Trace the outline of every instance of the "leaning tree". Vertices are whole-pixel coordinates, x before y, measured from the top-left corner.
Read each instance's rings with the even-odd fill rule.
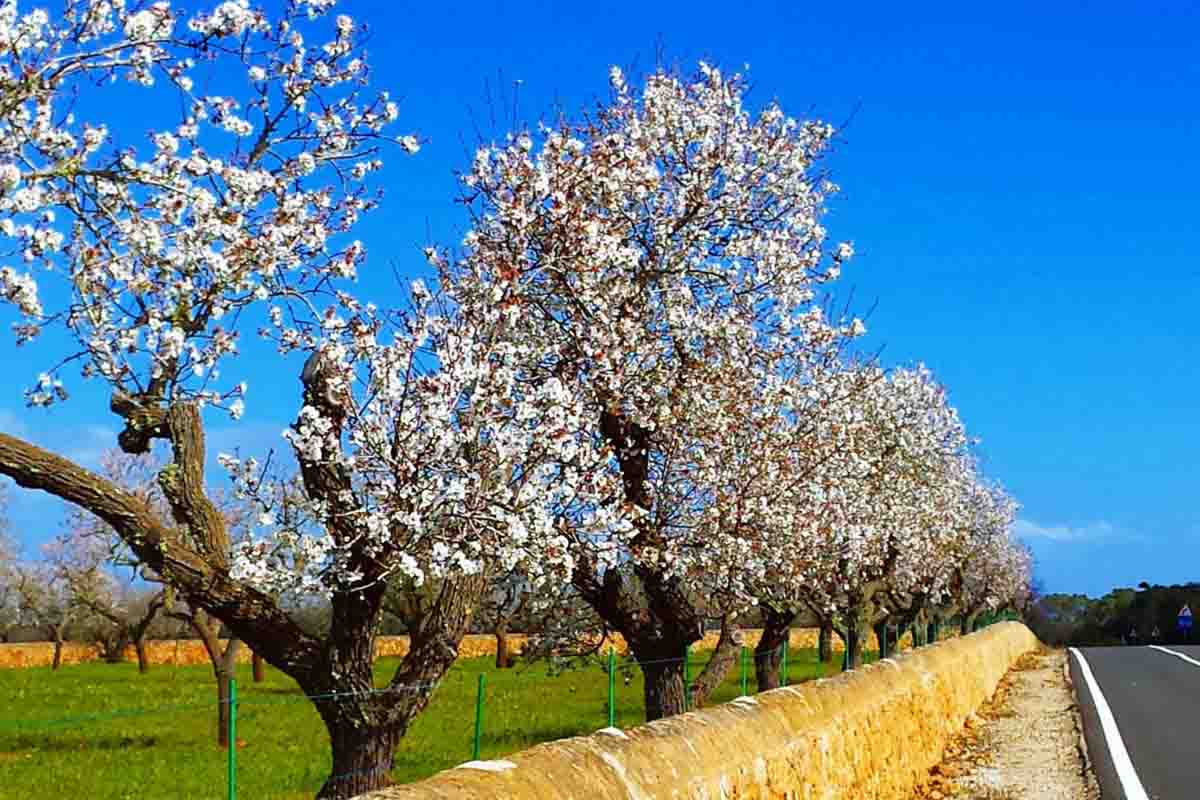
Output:
[[[143,499],[69,460],[10,433],[0,433],[0,474],[80,506],[109,524],[141,562],[311,694],[332,742],[333,773],[319,792],[322,797],[348,797],[388,784],[394,748],[455,658],[487,562],[533,565],[534,578],[571,572],[567,542],[554,525],[554,510],[591,491],[563,475],[562,440],[542,432],[577,429],[560,384],[527,385],[517,380],[503,319],[450,317],[419,288],[403,314],[360,301],[349,291],[366,249],[350,235],[358,218],[378,203],[369,183],[385,143],[414,153],[417,139],[386,135],[398,108],[386,94],[368,95],[361,28],[345,15],[322,27],[331,0],[290,0],[277,20],[234,0],[190,16],[163,2],[129,8],[117,3],[69,0],[53,14],[3,15],[5,49],[0,54],[0,229],[21,266],[0,267],[0,297],[17,313],[17,342],[46,348],[47,368],[25,394],[30,406],[66,401],[71,370],[98,385],[124,426],[117,443],[128,453],[144,453],[161,440],[170,454],[157,479],[172,516],[169,525]],[[242,417],[250,369],[236,359],[256,330],[286,354],[307,355],[289,439],[304,490],[302,511],[280,527],[264,506],[256,539],[235,546],[206,482],[206,421]],[[428,572],[442,587],[413,632],[411,650],[382,689],[373,680],[374,640],[389,579],[421,579]],[[280,597],[317,594],[331,605],[330,624],[316,633],[297,624]],[[223,458],[244,496],[270,500],[262,459]],[[148,111],[137,127],[162,121],[143,141],[104,117],[108,108],[136,102]]]
[[[622,635],[645,672],[645,706],[648,719],[679,712],[685,705],[682,656],[686,646],[702,637],[706,610],[695,602],[702,594],[687,573],[716,549],[684,547],[694,526],[720,512],[728,460],[710,458],[728,433],[751,421],[746,416],[763,381],[763,354],[780,347],[821,350],[832,340],[861,333],[861,322],[826,318],[816,293],[853,253],[848,243],[828,251],[820,220],[826,196],[837,189],[817,168],[833,132],[829,125],[790,118],[773,102],[754,114],[743,105],[747,81],[703,63],[690,78],[660,68],[634,88],[616,67],[611,70],[611,98],[586,115],[515,134],[502,144],[481,147],[463,179],[464,202],[474,218],[459,259],[437,250],[429,252],[455,302],[481,316],[510,320],[511,346],[530,385],[560,381],[584,425],[572,445],[598,449],[604,462],[594,475],[616,485],[618,491],[575,503],[560,517],[574,560],[574,587],[611,629]],[[754,537],[752,529],[740,527],[737,536]],[[744,545],[723,552],[746,554]]]

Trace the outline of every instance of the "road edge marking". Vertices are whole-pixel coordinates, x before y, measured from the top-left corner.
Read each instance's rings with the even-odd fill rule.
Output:
[[[1149,645],[1150,649],[1152,649],[1175,656],[1195,666],[1200,667],[1200,660],[1197,660],[1177,651],[1172,650],[1164,646],[1156,645]]]
[[[1113,765],[1127,800],[1149,800],[1148,795],[1135,770],[1116,723],[1115,718],[1083,654],[1076,647],[1068,649],[1076,658],[1096,710]]]

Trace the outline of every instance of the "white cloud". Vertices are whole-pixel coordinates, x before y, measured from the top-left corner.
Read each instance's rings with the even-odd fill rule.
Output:
[[[1046,539],[1056,541],[1092,541],[1111,537],[1118,532],[1116,527],[1110,523],[1105,521],[1092,522],[1081,526],[1059,525],[1041,525],[1032,521],[1018,518],[1013,525],[1013,533],[1020,539]]]

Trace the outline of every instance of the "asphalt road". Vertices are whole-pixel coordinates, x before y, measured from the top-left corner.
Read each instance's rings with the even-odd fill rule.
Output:
[[[1197,800],[1200,796],[1200,646],[1170,646],[1165,651],[1151,647],[1084,648],[1071,652],[1070,669],[1081,710],[1086,742],[1103,800]]]

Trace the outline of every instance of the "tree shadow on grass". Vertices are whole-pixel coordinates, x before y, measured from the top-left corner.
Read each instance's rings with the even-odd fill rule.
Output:
[[[72,735],[51,737],[47,736],[17,735],[4,742],[3,746],[6,750],[17,751],[60,752],[77,752],[91,750],[137,750],[154,748],[160,744],[160,737],[152,735],[142,735],[130,736],[108,735],[88,737]]]
[[[481,745],[485,747],[490,746],[523,748],[546,742],[594,733],[595,729],[582,729],[578,726],[564,725],[544,725],[525,728],[514,728],[494,733],[485,733],[480,736]]]

